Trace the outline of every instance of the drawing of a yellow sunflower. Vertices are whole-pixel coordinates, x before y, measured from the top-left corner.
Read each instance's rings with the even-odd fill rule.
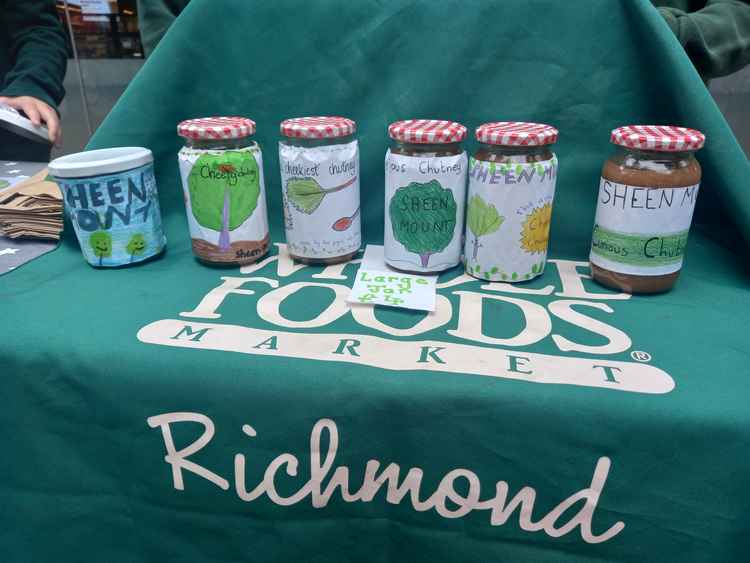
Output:
[[[540,207],[536,208],[528,214],[522,226],[521,241],[521,246],[527,253],[541,253],[546,251],[548,244],[552,208],[551,203],[547,203]]]

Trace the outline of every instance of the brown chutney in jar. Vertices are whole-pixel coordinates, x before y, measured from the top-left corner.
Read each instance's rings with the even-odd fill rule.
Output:
[[[326,265],[348,262],[357,254],[361,245],[359,146],[355,136],[356,124],[353,120],[338,116],[315,116],[286,119],[279,126],[283,137],[279,144],[279,156],[287,249],[291,257],[297,262],[313,265]]]
[[[470,162],[468,200],[464,252],[466,273],[479,279],[511,283],[527,281],[541,275],[545,270],[557,173],[557,158],[550,148],[558,139],[558,130],[546,124],[508,121],[481,124],[475,131],[477,140],[481,143]]]
[[[594,280],[608,287],[630,293],[659,293],[671,289],[679,276],[701,178],[701,167],[692,153],[703,146],[706,137],[698,131],[680,127],[662,126],[629,126],[615,129],[610,140],[619,148],[603,165],[590,258],[591,272]]]
[[[178,134],[185,139],[185,144],[177,155],[182,180],[186,212],[194,256],[202,263],[221,266],[239,266],[254,263],[268,253],[270,243],[261,147],[252,138],[256,130],[256,123],[248,118],[236,116],[216,116],[181,121],[177,127]]]
[[[461,144],[466,135],[466,128],[459,123],[445,120],[399,120],[389,125],[387,134],[394,142],[385,155],[384,257],[387,265],[400,271],[421,274],[442,272],[459,264],[462,247],[468,157]]]

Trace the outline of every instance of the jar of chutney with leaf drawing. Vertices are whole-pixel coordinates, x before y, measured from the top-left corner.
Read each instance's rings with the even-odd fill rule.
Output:
[[[483,280],[506,282],[523,282],[541,275],[545,268],[557,172],[557,159],[551,148],[558,138],[558,131],[549,125],[521,122],[494,122],[480,125],[474,133],[480,145],[469,163],[469,184],[464,252],[466,273]]]
[[[282,139],[279,143],[279,157],[286,237],[288,252],[294,260],[307,264],[334,264],[348,261],[356,255],[361,245],[359,154],[358,142],[355,136],[356,123],[350,119],[333,116],[288,118],[279,125]]]
[[[178,158],[193,252],[200,261],[215,265],[245,265],[255,262],[268,252],[270,241],[261,149],[252,136],[257,128],[254,121],[244,117],[208,117],[182,121],[177,128],[178,134],[185,139],[185,146],[179,151]]]
[[[466,136],[466,127],[453,121],[423,119],[399,121],[389,125],[388,133],[393,142],[385,157],[385,201],[384,254],[387,265],[402,271],[417,273],[437,273],[458,265],[460,261],[466,191],[467,156],[461,145]]]

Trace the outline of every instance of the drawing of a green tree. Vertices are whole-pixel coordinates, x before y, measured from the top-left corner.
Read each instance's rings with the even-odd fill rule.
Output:
[[[444,188],[436,179],[426,183],[413,182],[396,190],[390,202],[389,211],[394,237],[410,252],[418,254],[423,267],[428,267],[430,255],[443,251],[450,243],[453,237],[456,225],[457,206],[452,191]]]
[[[479,237],[494,233],[498,230],[504,221],[504,217],[500,215],[494,205],[488,204],[478,195],[473,195],[469,201],[467,211],[467,221],[469,229],[474,237],[472,259],[476,261],[479,245]]]
[[[99,264],[101,267],[104,257],[110,257],[112,253],[112,239],[110,233],[103,231],[96,231],[91,234],[89,238],[89,244],[93,251],[95,256],[99,257]]]
[[[220,232],[219,241],[219,249],[226,252],[230,247],[230,239],[229,232],[237,228],[249,218],[256,209],[260,193],[260,180],[257,162],[251,153],[238,151],[228,151],[221,154],[202,154],[194,165],[188,177],[188,188],[193,216],[201,226]]]
[[[135,256],[142,254],[145,250],[147,245],[143,234],[139,233],[134,233],[130,239],[126,247],[126,251],[131,255],[130,262],[132,262]]]

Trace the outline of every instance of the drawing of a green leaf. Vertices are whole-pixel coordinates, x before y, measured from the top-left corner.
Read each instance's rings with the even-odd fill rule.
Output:
[[[469,202],[467,216],[469,228],[474,236],[478,237],[493,233],[497,231],[504,221],[504,217],[499,215],[494,205],[489,205],[478,195],[473,195]]]
[[[287,197],[289,202],[299,211],[306,214],[312,214],[318,207],[325,197],[326,193],[316,180],[309,178],[292,178],[287,183]]]

